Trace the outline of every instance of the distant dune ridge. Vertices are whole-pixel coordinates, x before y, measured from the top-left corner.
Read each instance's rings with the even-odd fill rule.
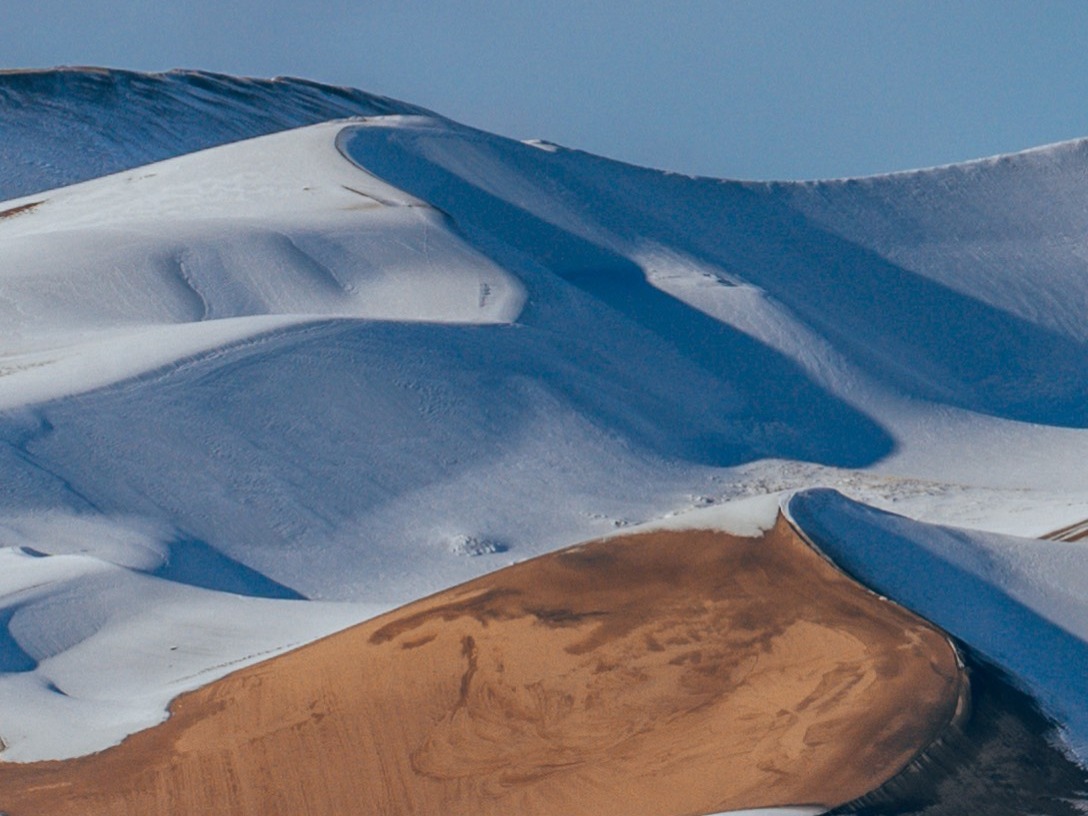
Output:
[[[0,767],[3,806],[14,816],[153,813],[254,814],[617,814],[679,814],[786,805],[836,805],[862,795],[892,777],[933,741],[966,707],[966,679],[950,644],[941,633],[841,576],[781,521],[762,538],[744,539],[710,531],[658,532],[594,542],[512,566],[225,678],[175,701],[169,721],[97,756],[63,762]]]
[[[173,71],[156,75],[115,69],[69,68],[7,72],[0,76],[0,108],[5,112],[0,129],[0,199],[13,198],[114,173],[182,154],[289,129],[347,117],[399,113],[429,113],[421,107],[348,88],[338,88],[294,78],[261,79],[243,78],[200,71]]]

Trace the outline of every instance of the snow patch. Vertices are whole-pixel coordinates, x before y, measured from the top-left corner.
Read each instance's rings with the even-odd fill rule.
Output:
[[[740,537],[755,538],[773,528],[783,503],[788,497],[788,493],[782,492],[752,496],[709,506],[698,506],[672,513],[663,518],[653,520],[625,529],[622,535],[665,530],[716,530]]]
[[[456,534],[446,539],[445,545],[447,550],[454,555],[472,557],[505,552],[510,548],[505,544],[488,538],[465,534]]]

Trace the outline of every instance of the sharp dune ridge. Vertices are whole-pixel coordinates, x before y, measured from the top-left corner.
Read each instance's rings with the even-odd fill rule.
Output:
[[[712,531],[654,532],[596,541],[514,565],[234,674],[176,700],[169,721],[98,755],[66,761],[0,766],[0,806],[12,816],[134,813],[247,814],[556,814],[675,816],[744,808],[842,804],[886,783],[943,733],[964,705],[967,683],[954,649],[940,631],[846,579],[781,520],[764,537],[747,539]]]

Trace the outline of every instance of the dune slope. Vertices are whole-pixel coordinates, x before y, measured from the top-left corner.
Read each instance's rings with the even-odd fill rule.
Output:
[[[712,531],[657,532],[593,542],[507,568],[225,678],[175,701],[169,721],[101,754],[65,762],[0,767],[0,807],[13,816],[171,812],[211,814],[617,814],[691,814],[743,808],[806,804],[835,805],[857,797],[893,776],[941,733],[964,705],[965,679],[949,641],[927,624],[849,581],[806,546],[783,520],[762,538],[744,539]]]

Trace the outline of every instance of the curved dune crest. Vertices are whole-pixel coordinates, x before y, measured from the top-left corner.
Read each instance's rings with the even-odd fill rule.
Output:
[[[72,761],[0,766],[0,807],[13,816],[171,812],[181,814],[687,814],[800,804],[835,805],[858,797],[892,777],[938,737],[958,710],[967,683],[951,645],[938,630],[850,581],[814,552],[783,521],[759,540],[710,531],[668,531],[601,540],[528,561],[444,592],[231,676],[178,699],[167,722],[102,753]]]

